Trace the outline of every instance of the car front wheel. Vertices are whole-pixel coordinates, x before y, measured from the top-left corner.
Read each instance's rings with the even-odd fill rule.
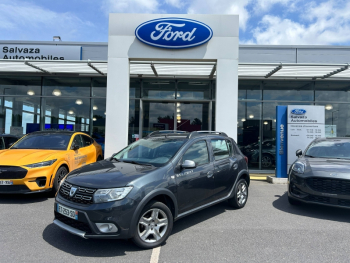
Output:
[[[57,171],[55,175],[53,187],[53,190],[52,188],[54,195],[57,192],[59,187],[60,183],[65,176],[67,175],[68,171],[67,167],[61,166]]]
[[[169,208],[164,204],[160,202],[154,201],[146,205],[139,217],[137,225],[136,232],[133,238],[133,242],[138,246],[145,249],[149,249],[157,247],[164,243],[170,234],[172,230],[173,224],[173,217],[171,212]]]

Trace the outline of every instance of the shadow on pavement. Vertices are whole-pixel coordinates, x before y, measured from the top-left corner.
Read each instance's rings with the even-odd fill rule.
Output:
[[[325,206],[316,204],[303,204],[296,206],[290,205],[288,201],[288,193],[286,192],[281,196],[274,196],[279,198],[273,202],[273,206],[278,209],[284,212],[302,216],[328,220],[334,221],[345,222],[350,222],[350,209],[334,207]]]
[[[218,204],[194,213],[183,218],[175,222],[173,227],[172,234],[175,234],[193,226],[206,220],[211,219],[223,213],[224,213],[228,210],[235,210],[225,201]]]
[[[126,240],[106,239],[84,239],[69,233],[61,229],[54,224],[50,224],[44,229],[43,234],[43,239],[52,246],[60,250],[75,256],[86,257],[107,257],[124,256],[126,251],[139,251],[140,249],[130,241]]]
[[[45,201],[50,197],[48,193],[37,193],[33,194],[0,194],[0,204],[23,204],[36,203]]]

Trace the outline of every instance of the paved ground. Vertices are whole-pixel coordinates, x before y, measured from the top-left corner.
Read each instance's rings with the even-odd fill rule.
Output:
[[[249,200],[245,208],[240,210],[233,210],[225,203],[220,204],[191,215],[176,222],[172,234],[165,245],[160,248],[159,262],[303,262],[350,262],[350,210],[313,206],[292,207],[287,203],[286,185],[272,185],[265,182],[256,182],[251,183]],[[85,240],[65,232],[52,224],[53,216],[53,199],[42,195],[34,196],[0,196],[0,262],[99,262],[150,262],[152,250],[141,251],[129,241],[111,240]]]

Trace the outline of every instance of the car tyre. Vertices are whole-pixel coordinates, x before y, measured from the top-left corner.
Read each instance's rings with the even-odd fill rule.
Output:
[[[132,239],[135,244],[141,248],[146,249],[151,249],[159,246],[164,243],[169,236],[172,230],[173,224],[173,216],[169,208],[164,203],[153,201],[146,205],[140,214],[138,219],[135,233]]]
[[[58,191],[59,186],[62,179],[68,174],[68,170],[65,166],[61,166],[57,171],[55,175],[54,180],[53,188],[52,190],[54,194]]]
[[[237,183],[234,189],[234,194],[232,198],[228,199],[228,203],[233,207],[237,209],[243,208],[245,205],[247,201],[248,197],[248,185],[246,180],[244,179],[240,179]]]
[[[301,202],[288,196],[288,201],[290,205],[297,206],[301,205]]]
[[[273,159],[271,155],[267,154],[263,154],[262,157],[261,161],[263,169],[264,168],[268,168],[272,167],[273,163]]]

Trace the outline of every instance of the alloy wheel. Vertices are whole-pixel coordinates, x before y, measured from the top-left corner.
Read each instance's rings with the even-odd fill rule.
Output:
[[[266,168],[270,167],[272,164],[272,160],[270,156],[266,155],[262,156],[262,161],[261,159],[262,165],[265,169]]]
[[[156,208],[152,208],[144,213],[141,217],[138,224],[138,234],[141,239],[145,242],[149,243],[153,243],[159,241],[165,234],[167,230],[168,226],[168,219],[165,213],[165,212],[160,209]]]
[[[237,188],[237,202],[238,202],[240,206],[244,205],[247,199],[248,192],[246,184],[242,182],[242,183],[239,184]]]
[[[67,173],[68,172],[64,169],[61,169],[61,170],[58,175],[58,186],[60,183]]]

